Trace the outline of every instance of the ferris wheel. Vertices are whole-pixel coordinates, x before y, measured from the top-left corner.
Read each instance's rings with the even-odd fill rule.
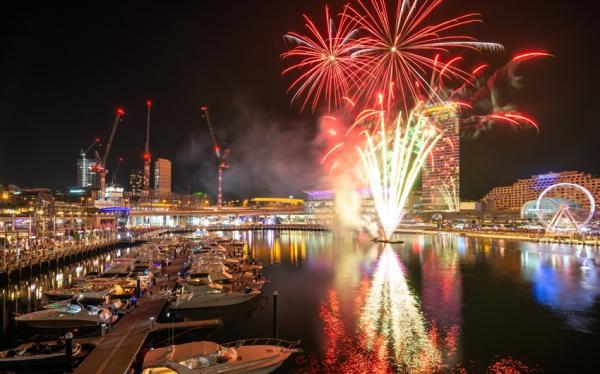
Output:
[[[572,183],[557,183],[545,189],[539,196],[536,202],[536,210],[538,218],[548,231],[557,232],[582,231],[591,220],[595,212],[595,202],[593,196],[587,189],[580,185]]]

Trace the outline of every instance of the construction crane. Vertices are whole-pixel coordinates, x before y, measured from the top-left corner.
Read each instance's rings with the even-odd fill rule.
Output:
[[[114,172],[112,175],[112,185],[113,187],[116,186],[118,174],[121,164],[123,161],[124,160],[123,157],[118,157],[118,159],[116,167]]]
[[[146,139],[144,153],[143,157],[144,161],[144,192],[147,196],[149,192],[150,178],[150,170],[151,156],[149,148],[150,124],[150,117],[151,113],[152,101],[147,99],[146,104],[147,108],[146,131]]]
[[[115,119],[111,129],[109,137],[104,149],[104,153],[101,157],[97,149],[95,153],[96,159],[96,163],[92,169],[99,174],[100,178],[100,190],[99,199],[101,200],[105,199],[106,193],[106,176],[108,172],[106,167],[107,163],[107,160],[110,150],[116,131],[118,125],[121,119],[124,114],[124,110],[121,108],[117,108]]]
[[[204,116],[206,120],[210,133],[211,138],[213,145],[213,149],[217,158],[218,183],[217,204],[217,209],[222,209],[222,179],[223,171],[229,167],[229,156],[230,150],[226,143],[222,141],[218,138],[210,120],[208,106],[202,106],[201,109]]]

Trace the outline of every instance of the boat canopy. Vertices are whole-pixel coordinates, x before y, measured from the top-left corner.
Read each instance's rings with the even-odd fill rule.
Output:
[[[216,343],[208,341],[200,341],[171,346],[152,350],[147,353],[144,359],[144,368],[159,367],[164,365],[168,362],[176,362],[190,369],[201,367],[207,367],[213,365],[217,362],[218,358],[222,356],[223,350],[228,351],[228,349],[223,347]]]

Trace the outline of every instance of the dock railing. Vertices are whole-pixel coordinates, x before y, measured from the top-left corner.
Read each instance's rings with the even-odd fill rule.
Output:
[[[298,349],[301,341],[290,341],[281,339],[271,338],[252,338],[250,339],[241,339],[221,344],[222,346],[227,347],[238,347],[244,345],[272,345],[282,347],[288,349]]]

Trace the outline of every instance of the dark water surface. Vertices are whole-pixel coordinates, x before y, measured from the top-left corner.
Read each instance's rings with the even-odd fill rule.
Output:
[[[372,243],[367,236],[348,234],[269,231],[229,233],[236,238],[247,241],[247,251],[265,265],[264,273],[271,282],[265,286],[263,298],[240,306],[204,311],[163,311],[162,321],[222,317],[225,326],[212,331],[196,331],[152,336],[148,344],[159,346],[173,340],[180,343],[196,339],[208,339],[223,342],[244,338],[272,336],[273,291],[278,289],[278,336],[290,340],[302,339],[303,353],[290,358],[279,372],[457,372],[464,368],[468,373],[501,372],[507,368],[516,368],[517,372],[540,371],[548,373],[597,373],[596,353],[600,346],[600,286],[597,250],[587,247],[500,240],[467,238],[450,235],[427,236],[406,234],[404,244],[388,246]],[[8,340],[12,325],[8,319],[17,306],[20,312],[38,307],[39,286],[46,287],[57,281],[55,273],[34,283],[11,286],[2,293],[4,333],[3,342]],[[85,267],[103,266],[103,258]],[[76,264],[62,274],[73,274]]]
[[[216,317],[224,318],[224,326],[212,332],[188,332],[176,337],[175,343],[205,338],[223,342],[244,338],[272,336],[272,292],[278,289],[278,336],[290,340],[301,339],[304,352],[287,361],[281,372],[458,372],[462,369],[469,373],[502,372],[512,368],[519,372],[573,373],[598,372],[594,358],[600,346],[600,286],[597,250],[587,247],[459,237],[454,235],[405,235],[403,245],[372,244],[367,236],[329,233],[283,232],[238,232],[233,237],[248,241],[248,252],[266,265],[265,274],[271,281],[265,288],[262,300],[220,311],[165,312],[163,320],[201,319]],[[169,336],[153,337],[152,343],[164,343]]]

